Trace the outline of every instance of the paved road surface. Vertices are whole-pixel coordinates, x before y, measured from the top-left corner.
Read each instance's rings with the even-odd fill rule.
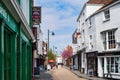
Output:
[[[51,71],[52,74],[54,78],[54,80],[86,80],[88,79],[84,79],[77,76],[73,73],[67,69],[63,67],[62,69],[62,67],[57,69],[55,68],[54,67]]]
[[[40,73],[40,77],[34,79],[37,80],[54,80],[51,74],[51,71],[43,71]]]

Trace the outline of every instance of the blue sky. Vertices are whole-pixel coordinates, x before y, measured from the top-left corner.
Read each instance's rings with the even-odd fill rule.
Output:
[[[41,27],[43,34],[43,40],[47,42],[47,32],[48,28],[49,30],[54,32],[55,34],[54,36],[50,35],[50,48],[54,49],[53,48],[53,46],[57,47],[58,48],[54,51],[57,51],[57,54],[61,54],[59,53],[64,50],[67,46],[67,45],[71,45],[72,47],[72,35],[75,30],[77,27],[77,21],[76,21],[82,8],[84,4],[87,0],[34,0],[34,6],[41,6],[42,8],[42,16],[41,14],[42,19],[40,20],[42,20]]]

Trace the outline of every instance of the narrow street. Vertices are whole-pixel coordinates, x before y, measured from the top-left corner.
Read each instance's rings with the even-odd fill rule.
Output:
[[[53,68],[51,71],[51,73],[54,78],[54,80],[86,80],[88,79],[81,78],[70,71],[64,67],[60,67],[58,68]]]
[[[40,75],[41,76],[34,79],[36,80],[86,80],[88,79],[81,78],[70,71],[64,67],[61,67],[57,68],[55,67],[49,71],[41,71]]]

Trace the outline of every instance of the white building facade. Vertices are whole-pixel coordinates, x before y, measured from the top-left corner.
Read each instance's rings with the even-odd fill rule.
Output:
[[[86,21],[86,19],[94,13],[104,5],[103,3],[96,3],[93,1],[92,3],[92,0],[91,0],[87,2],[83,7],[82,11],[81,11],[79,16],[77,20],[78,24],[78,26],[77,30],[78,28],[77,32],[80,32],[80,36],[81,37],[77,38],[79,47],[78,54],[80,54],[79,58],[81,59],[79,59],[81,64],[80,65],[81,69],[79,70],[83,73],[88,74],[89,70],[88,72],[87,68],[88,70],[87,65],[87,57],[86,59],[87,54],[87,50],[89,46],[88,29]],[[92,55],[94,55],[93,53]]]
[[[118,12],[120,11],[120,1],[116,1],[118,2],[115,2],[103,8],[92,16],[90,17],[94,18],[94,21],[92,22],[95,22],[93,27],[95,27],[96,36],[94,37],[96,38],[95,41],[93,41],[96,47],[96,49],[94,49],[98,51],[98,76],[101,77],[109,77],[107,76],[114,78],[120,79],[120,36],[119,38],[120,30],[120,19],[119,21],[120,16]]]
[[[37,27],[37,37],[38,49],[38,53],[39,55],[43,55],[44,54],[42,50],[43,46],[43,34],[40,27],[41,26]]]
[[[79,48],[78,43],[77,37],[78,38],[77,32],[77,28],[72,35],[72,40],[73,46],[72,44],[73,52],[73,58],[72,56],[73,60],[73,69],[75,70],[79,70],[79,63],[78,60],[79,62],[78,57],[78,53],[77,52]]]
[[[101,3],[95,3],[94,0],[89,0],[84,6],[77,20],[78,24],[78,30],[80,33],[80,37],[78,38],[79,44],[78,44],[80,47],[78,51],[81,56],[79,57],[81,61],[81,69],[80,71],[86,74],[94,76],[105,77],[111,78],[120,79],[120,36],[119,38],[120,30],[120,19],[119,21],[120,15],[119,16],[120,6],[120,2],[119,0],[117,1],[108,0],[108,2],[107,3],[103,1],[103,4]],[[98,0],[98,2],[101,1],[99,0]]]

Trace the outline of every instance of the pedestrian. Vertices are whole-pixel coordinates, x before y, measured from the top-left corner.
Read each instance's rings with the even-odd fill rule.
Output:
[[[56,68],[58,68],[58,65],[56,63]]]
[[[76,70],[76,64],[74,64],[74,70]]]
[[[72,68],[72,63],[70,63],[70,71]]]

